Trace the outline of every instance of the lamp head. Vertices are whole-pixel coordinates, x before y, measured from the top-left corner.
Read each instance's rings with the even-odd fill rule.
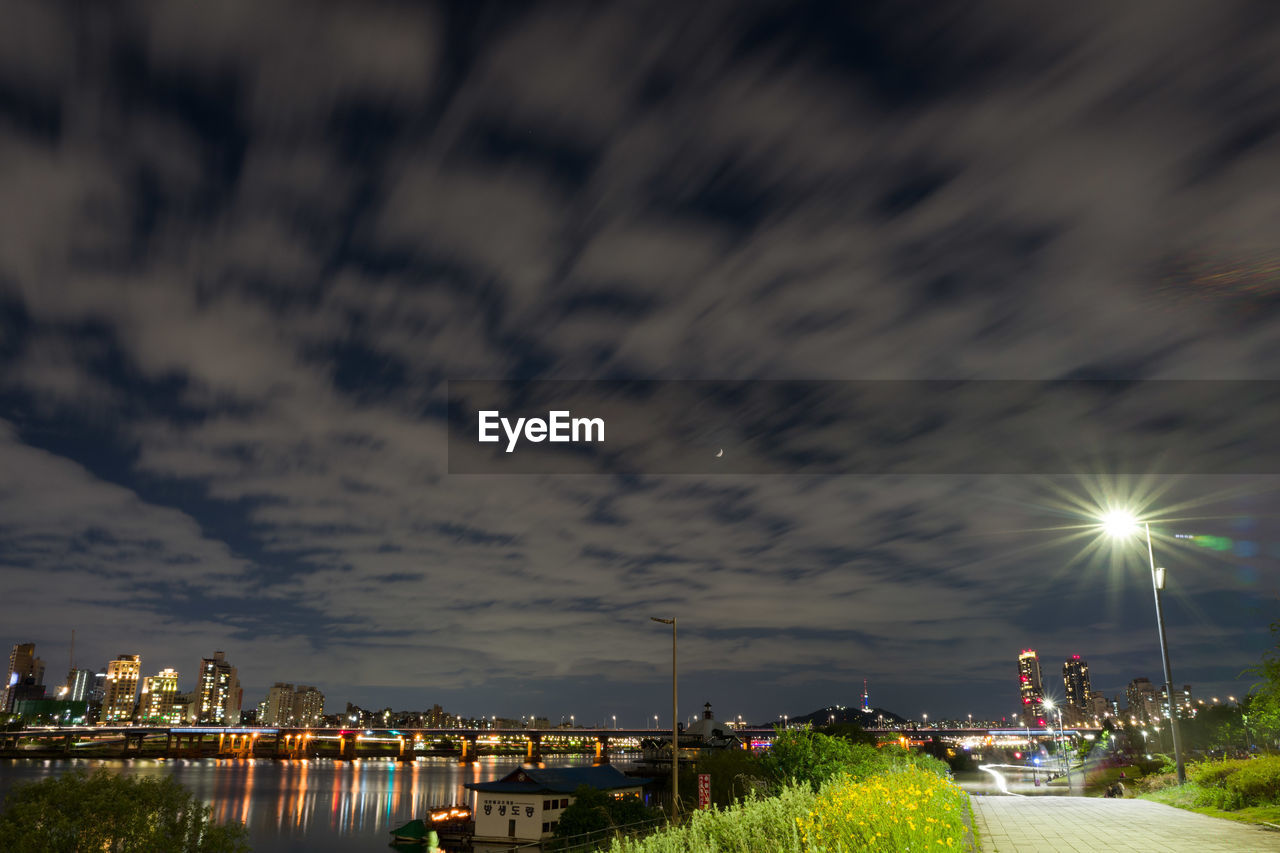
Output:
[[[1108,535],[1114,538],[1124,538],[1139,532],[1140,525],[1133,513],[1126,510],[1118,509],[1107,512],[1100,520],[1102,528]]]
[[[675,619],[666,619],[655,617],[650,617],[651,620],[657,622],[664,624],[673,624]]]

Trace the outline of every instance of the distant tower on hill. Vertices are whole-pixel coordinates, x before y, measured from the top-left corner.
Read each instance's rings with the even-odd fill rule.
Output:
[[[862,709],[864,711],[870,711],[871,707],[869,703],[869,694],[867,686],[867,681],[864,677],[864,685]]]

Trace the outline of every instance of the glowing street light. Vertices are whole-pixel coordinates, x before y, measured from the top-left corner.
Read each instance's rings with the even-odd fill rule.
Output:
[[[1161,594],[1165,584],[1165,569],[1156,567],[1153,550],[1150,526],[1148,522],[1140,522],[1133,513],[1123,510],[1112,510],[1100,519],[1103,530],[1109,535],[1117,539],[1127,538],[1139,532],[1145,532],[1155,603],[1157,623],[1166,689],[1166,696],[1170,704],[1170,722],[1174,747],[1178,784],[1184,784],[1186,780],[1178,723],[1173,710],[1173,682],[1167,647],[1166,635],[1163,618]]]
[[[1068,790],[1070,790],[1070,763],[1065,754],[1065,734],[1063,730],[1062,709],[1050,698],[1046,698],[1042,706],[1047,710],[1052,711],[1056,710],[1058,719],[1058,735],[1057,739],[1058,743],[1059,761],[1060,765],[1065,766],[1065,770],[1067,777]]]

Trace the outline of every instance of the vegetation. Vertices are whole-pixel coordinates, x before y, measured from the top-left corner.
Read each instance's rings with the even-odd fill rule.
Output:
[[[1201,761],[1187,765],[1187,783],[1179,787],[1166,756],[1154,756],[1166,760],[1161,772],[1143,779],[1140,787],[1146,798],[1216,816],[1253,821],[1280,822],[1280,755],[1272,754],[1241,759]],[[1280,619],[1270,625],[1277,646],[1264,654],[1260,664],[1249,671],[1259,678],[1243,707],[1211,708],[1184,724],[1192,733],[1210,731],[1223,743],[1214,748],[1237,752],[1246,743],[1274,743],[1280,732],[1280,623]]]
[[[779,732],[773,744],[760,762],[762,775],[776,788],[791,782],[808,785],[815,791],[828,779],[841,773],[859,780],[878,773],[909,767],[919,767],[943,777],[949,772],[946,763],[932,756],[893,746],[877,748],[863,743],[853,743],[806,729],[791,729]]]
[[[805,851],[917,850],[962,848],[966,832],[966,818],[971,817],[969,798],[959,787],[938,775],[916,767],[912,767],[858,781],[842,775],[825,784],[812,811],[799,821]]]
[[[817,795],[806,785],[791,785],[781,790],[776,796],[745,801],[724,809],[714,808],[694,811],[686,824],[671,827],[641,839],[615,839],[610,849],[611,853],[745,853],[764,851],[782,853],[800,853],[802,849],[798,822],[813,808]]]
[[[1269,626],[1276,646],[1264,654],[1259,664],[1248,671],[1258,679],[1249,698],[1247,713],[1248,723],[1258,741],[1276,743],[1280,737],[1280,619]]]
[[[805,783],[786,785],[774,797],[747,800],[724,809],[714,808],[695,812],[686,824],[669,828],[643,839],[615,839],[610,853],[755,853],[765,850],[783,853],[852,853],[856,851],[926,849],[962,850],[971,816],[968,796],[950,781],[919,767],[907,767],[858,780],[842,773],[826,781],[816,793]]]
[[[213,824],[210,809],[173,779],[132,779],[101,770],[91,776],[79,771],[13,788],[6,798],[0,818],[0,849],[13,853],[61,853],[92,850],[107,853],[244,853],[249,849],[243,824]]]
[[[673,826],[643,839],[615,839],[611,853],[753,853],[764,850],[786,853],[827,853],[877,850],[961,848],[972,821],[968,797],[949,780],[946,762],[894,746],[881,748],[805,729],[781,731],[764,758],[736,753],[700,760],[699,771],[712,773],[713,807],[694,812],[683,826]],[[717,788],[717,775],[727,777]]]
[[[619,833],[636,833],[664,823],[665,817],[661,811],[647,807],[636,794],[616,797],[589,786],[581,786],[575,791],[574,801],[562,814],[551,842],[545,845],[547,851],[565,851],[581,849],[592,849]]]

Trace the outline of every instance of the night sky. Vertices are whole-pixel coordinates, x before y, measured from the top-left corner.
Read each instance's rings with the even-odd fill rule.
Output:
[[[1044,4],[1018,2],[660,3],[163,2],[102,4],[5,1],[0,13],[0,646],[32,640],[58,683],[74,628],[78,667],[141,652],[144,675],[172,665],[190,690],[199,659],[221,649],[239,669],[248,708],[277,680],[319,685],[329,703],[518,717],[526,714],[637,726],[670,713],[670,631],[648,617],[680,617],[682,715],[710,700],[720,716],[762,722],[836,703],[858,705],[865,677],[874,703],[908,717],[1005,716],[1016,710],[1018,651],[1038,648],[1051,693],[1066,655],[1087,658],[1095,687],[1114,697],[1135,676],[1162,681],[1145,550],[1097,546],[1088,516],[1109,503],[1138,502],[1155,522],[1157,559],[1171,571],[1166,613],[1175,679],[1205,698],[1243,693],[1280,609],[1280,466],[1273,465],[1277,399],[1266,384],[1188,399],[1141,380],[1280,380],[1280,7],[1273,0]],[[1141,424],[1144,447],[1166,439],[1180,450],[1127,472],[1071,461],[1017,474],[951,460],[856,474],[832,461],[872,440],[834,397],[810,394],[736,432],[732,394],[653,404],[653,432],[686,446],[672,414],[705,408],[708,428],[687,446],[705,465],[654,472],[588,452],[561,473],[451,474],[449,381],[498,379],[515,400],[528,380],[660,380],[892,380],[919,396],[916,380],[1039,380],[1053,390],[937,415],[930,453],[1024,417],[1108,444],[1108,413],[1177,397],[1181,411]],[[1111,380],[1102,403],[1064,404],[1061,380]],[[918,464],[917,432],[873,436]]]

